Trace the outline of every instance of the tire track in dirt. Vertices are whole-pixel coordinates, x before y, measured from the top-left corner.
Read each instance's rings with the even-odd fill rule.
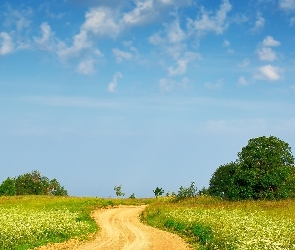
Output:
[[[121,206],[121,207],[109,209],[103,209],[95,210],[92,214],[92,216],[101,229],[94,239],[88,242],[81,244],[74,241],[58,244],[51,244],[37,249],[40,250],[87,250],[187,250],[191,248],[179,237],[173,234],[142,224],[139,218],[140,213],[144,210],[145,206]]]

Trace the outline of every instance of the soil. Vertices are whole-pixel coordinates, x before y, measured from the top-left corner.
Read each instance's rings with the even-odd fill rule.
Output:
[[[95,210],[92,215],[100,228],[99,233],[90,241],[84,242],[73,240],[71,240],[65,243],[51,244],[37,248],[39,250],[115,250],[186,250],[191,249],[181,238],[173,234],[159,230],[141,223],[139,217],[140,213],[144,210],[145,206],[121,206],[116,208]]]

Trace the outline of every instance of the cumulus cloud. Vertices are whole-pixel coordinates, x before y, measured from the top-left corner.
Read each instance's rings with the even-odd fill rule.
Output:
[[[108,91],[111,92],[115,92],[117,87],[118,79],[122,78],[123,77],[121,73],[120,72],[116,72],[113,77],[112,83],[111,81],[108,86]]]
[[[201,57],[199,53],[191,52],[187,52],[182,56],[184,57],[179,58],[176,63],[177,63],[177,66],[175,67],[168,67],[168,72],[170,76],[176,75],[180,75],[186,73],[187,69],[187,64],[198,59],[201,59]]]
[[[276,81],[281,79],[282,77],[282,70],[278,67],[277,67],[270,65],[266,65],[257,69],[257,71],[255,75],[254,76],[255,79],[259,80],[263,80]]]
[[[122,62],[123,59],[126,59],[127,60],[132,58],[132,54],[128,52],[117,49],[119,48],[114,48],[112,51],[116,58],[116,60],[118,63]]]
[[[77,67],[77,71],[81,74],[88,75],[94,74],[96,72],[94,66],[94,60],[92,59],[87,59],[83,60],[79,63]]]
[[[214,32],[217,34],[221,34],[227,29],[229,24],[227,21],[227,16],[228,12],[233,8],[228,0],[223,0],[223,2],[220,6],[220,9],[213,15],[212,16],[210,12],[207,12],[203,7],[201,17],[200,17],[195,20],[188,19],[188,26],[192,31],[196,31],[198,34],[202,34],[208,32]]]
[[[262,43],[262,46],[269,47],[275,47],[280,45],[281,44],[280,42],[275,40],[272,36],[268,36],[266,37],[265,37]]]
[[[54,40],[54,33],[51,29],[50,25],[46,22],[43,22],[40,26],[42,34],[42,36],[40,37],[34,37],[34,40],[39,46],[40,47],[44,49],[53,50],[55,49],[56,43],[52,40]]]
[[[265,19],[263,18],[261,13],[259,12],[257,12],[255,24],[253,28],[250,30],[253,32],[257,32],[259,31],[264,27],[265,23]]]
[[[135,25],[142,24],[148,22],[149,22],[155,18],[153,18],[157,13],[157,12],[154,7],[154,1],[152,0],[147,0],[143,1],[135,1],[136,7],[131,11],[127,13],[124,13],[123,18],[123,22],[130,25]]]
[[[180,87],[182,89],[187,89],[188,86],[190,81],[189,78],[185,77],[178,82],[170,78],[161,78],[159,81],[159,87],[160,91],[165,92],[170,92],[175,87]]]
[[[279,0],[279,7],[283,10],[288,11],[295,10],[295,0]]]
[[[260,61],[275,61],[277,58],[276,52],[271,49],[271,48],[264,47],[257,49],[258,56]]]
[[[10,53],[13,52],[14,48],[14,44],[12,40],[12,38],[9,34],[5,32],[1,32],[0,35],[0,55],[5,55]]]

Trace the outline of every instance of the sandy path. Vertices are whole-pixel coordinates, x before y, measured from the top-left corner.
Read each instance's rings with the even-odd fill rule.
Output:
[[[70,241],[66,243],[49,245],[37,249],[41,250],[59,250],[63,249],[82,250],[175,250],[184,250],[190,249],[187,245],[181,238],[177,236],[142,224],[139,219],[140,213],[144,210],[145,206],[123,206],[123,207],[99,210],[94,211],[92,215],[96,222],[97,222],[101,229],[95,238],[91,241],[81,245],[74,241]]]

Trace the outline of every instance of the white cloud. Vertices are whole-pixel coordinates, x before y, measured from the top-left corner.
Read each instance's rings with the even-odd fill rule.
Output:
[[[281,73],[282,75],[282,70],[278,67],[277,67],[270,65],[266,65],[257,69],[257,71],[255,75],[254,76],[255,79],[262,80],[276,81],[281,79],[282,78]]]
[[[267,61],[272,62],[270,61],[275,61],[277,58],[276,52],[271,49],[272,48],[263,47],[261,49],[260,47],[257,51],[258,56],[260,61]]]
[[[14,44],[12,40],[12,38],[9,34],[5,32],[1,32],[0,35],[0,55],[5,55],[10,53],[13,52],[14,48]]]
[[[42,34],[42,37],[38,38],[39,37],[34,37],[34,41],[42,48],[50,50],[56,49],[55,48],[56,45],[53,40],[54,38],[54,32],[52,32],[51,28],[48,23],[44,22],[40,25],[40,26]]]
[[[152,19],[153,21],[155,14],[156,16],[157,12],[154,7],[154,1],[152,0],[147,0],[143,1],[137,0],[136,2],[135,0],[136,7],[131,11],[127,13],[124,13],[123,18],[123,22],[129,25],[135,25],[142,24],[147,22],[151,22]]]
[[[257,12],[256,18],[255,25],[251,30],[252,32],[256,32],[260,30],[264,27],[265,21],[265,19],[263,18],[261,13],[259,12]]]
[[[295,10],[295,0],[279,0],[279,7],[283,10],[288,11]]]
[[[280,45],[281,44],[280,42],[275,40],[272,36],[268,36],[266,37],[265,37],[262,43],[262,46],[269,47],[275,47]]]
[[[246,80],[244,76],[241,76],[238,80],[238,85],[243,86],[244,86],[248,85],[248,81]]]
[[[230,43],[227,39],[225,41],[224,39],[223,46],[226,47],[230,47],[231,44]]]
[[[238,67],[243,68],[245,68],[249,66],[250,62],[251,61],[247,58],[245,59],[240,63],[239,62]]]
[[[175,20],[175,21],[170,24],[167,30],[167,38],[169,43],[178,43],[183,41],[184,39],[185,41],[186,36],[185,32],[181,29],[180,24],[178,19]]]
[[[168,68],[168,72],[170,76],[176,75],[180,75],[185,73],[187,69],[187,64],[192,61],[194,61],[198,59],[201,59],[201,57],[199,53],[191,52],[186,52],[183,57],[179,58],[176,63],[177,63],[177,68],[171,67]]]
[[[94,60],[92,59],[87,59],[82,61],[78,64],[77,69],[77,70],[80,74],[89,75],[94,74],[96,72],[94,68]]]
[[[118,63],[122,62],[123,59],[126,59],[127,60],[132,58],[132,54],[131,53],[120,50],[118,48],[114,48],[112,51],[116,58],[116,60]]]
[[[220,6],[220,9],[214,14],[216,15],[209,15],[212,14],[208,12],[203,9],[202,12],[202,16],[194,21],[190,19],[188,19],[188,26],[192,31],[196,31],[200,34],[202,34],[206,32],[214,32],[217,34],[222,34],[228,27],[229,23],[227,22],[226,21],[227,17],[227,13],[231,10],[232,6],[228,0],[223,0],[223,2]]]
[[[108,91],[111,92],[115,92],[116,90],[117,85],[118,81],[118,79],[122,78],[123,77],[121,73],[120,72],[116,72],[113,77],[112,83],[111,81],[108,86]]]
[[[116,14],[115,12],[108,8],[102,7],[98,8],[94,8],[87,12],[85,16],[86,19],[84,23],[81,27],[81,31],[91,32],[96,35],[101,36],[107,36],[115,39],[122,30],[122,27],[120,26],[119,21],[115,19],[117,15]]]
[[[31,8],[16,10],[11,8],[9,4],[8,7],[7,12],[4,13],[5,18],[4,25],[6,26],[10,26],[15,25],[17,31],[20,32],[25,28],[29,27],[31,21],[30,19],[33,14],[33,10]]]
[[[291,92],[292,90],[295,94],[295,85],[293,85],[289,88],[291,88]]]

